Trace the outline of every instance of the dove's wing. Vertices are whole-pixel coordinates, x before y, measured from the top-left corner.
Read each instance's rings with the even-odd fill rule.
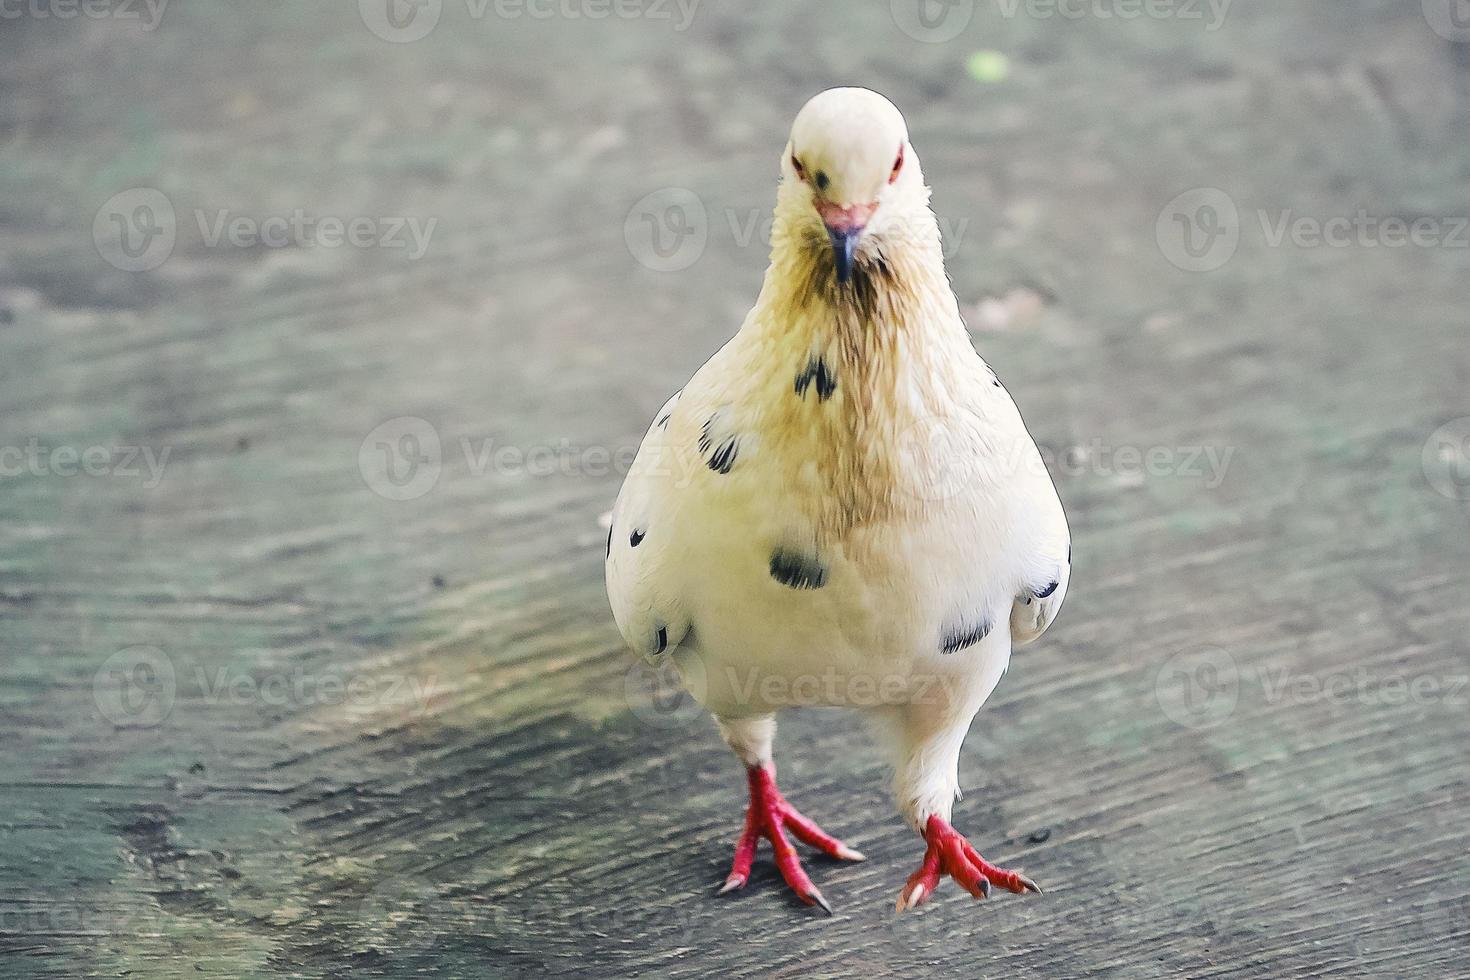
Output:
[[[668,435],[670,420],[681,393],[676,393],[655,417],[624,482],[613,511],[607,546],[605,573],[607,590],[615,620],[628,646],[646,657],[656,656],[676,647],[686,638],[689,620],[680,603],[681,590],[672,550],[677,539],[667,534],[648,534],[656,518],[667,518],[671,510],[679,505],[675,476],[678,465]]]
[[[1033,641],[1042,635],[1055,618],[1062,605],[1067,591],[1071,568],[1071,548],[1065,518],[1061,517],[1056,528],[1048,528],[1046,552],[1052,554],[1065,554],[1066,558],[1053,567],[1037,584],[1024,588],[1014,601],[1010,617],[1010,622],[1013,646],[1019,646]],[[1059,503],[1056,512],[1060,514]]]

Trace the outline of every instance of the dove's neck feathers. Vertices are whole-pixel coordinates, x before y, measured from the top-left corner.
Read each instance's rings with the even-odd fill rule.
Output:
[[[812,504],[819,535],[842,537],[853,527],[897,516],[896,511],[921,507],[926,496],[901,485],[913,475],[903,459],[916,434],[971,402],[984,365],[971,345],[944,267],[938,223],[928,205],[928,190],[921,187],[880,225],[872,226],[849,283],[838,283],[825,230],[795,193],[783,186],[773,222],[771,263],[759,299],[744,327],[752,374],[762,378],[764,427],[775,445],[817,466],[826,499]],[[815,375],[833,386],[829,398],[814,388],[797,398],[802,374]]]
[[[799,186],[782,186],[773,220],[771,261],[752,323],[782,347],[807,345],[816,354],[830,349],[848,370],[872,392],[904,374],[926,376],[929,359],[953,353],[957,342],[974,358],[944,266],[938,221],[929,207],[929,190],[919,180],[911,191],[886,203],[866,234],[850,283],[838,283],[827,235]]]

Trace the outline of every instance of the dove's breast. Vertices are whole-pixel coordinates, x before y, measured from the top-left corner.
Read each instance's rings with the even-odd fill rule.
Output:
[[[660,412],[645,438],[614,510],[607,565],[608,590],[618,624],[629,644],[649,657],[675,656],[692,694],[722,717],[739,717],[794,705],[881,707],[942,695],[934,686],[997,671],[1011,652],[1007,615],[1030,566],[1055,493],[1023,426],[1018,433],[997,433],[996,420],[968,411],[926,421],[914,447],[894,446],[886,484],[869,492],[885,506],[858,511],[860,519],[833,523],[834,502],[850,491],[841,481],[849,468],[826,465],[803,433],[830,439],[818,425],[795,432],[759,407],[761,397],[801,398],[816,412],[830,381],[820,364],[811,368],[806,390],[754,392],[749,402],[732,399],[704,379],[716,359]],[[938,460],[939,473],[913,472]]]

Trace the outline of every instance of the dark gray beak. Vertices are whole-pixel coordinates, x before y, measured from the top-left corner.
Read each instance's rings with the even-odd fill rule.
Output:
[[[838,283],[846,284],[851,280],[855,251],[863,230],[862,228],[835,229],[828,225],[828,231],[833,251]]]

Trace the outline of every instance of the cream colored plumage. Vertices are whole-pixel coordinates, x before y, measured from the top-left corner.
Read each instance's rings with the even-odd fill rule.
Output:
[[[615,505],[605,573],[619,630],[633,649],[650,658],[673,657],[694,696],[713,713],[727,742],[748,767],[773,772],[774,712],[810,703],[860,708],[874,720],[893,753],[897,806],[951,873],[978,894],[990,888],[946,866],[934,817],[946,826],[958,788],[957,759],[968,725],[1007,668],[1012,646],[1034,640],[1048,627],[1065,597],[1070,573],[1070,537],[1058,496],[1014,403],[972,346],[944,269],[939,230],[902,116],[885,98],[863,89],[834,89],[816,96],[798,115],[782,159],[770,264],[759,298],[739,331],[655,417]],[[837,272],[843,223],[862,222],[847,282]],[[926,899],[935,882],[916,874],[900,897],[900,908]],[[769,806],[752,782],[752,812]]]

